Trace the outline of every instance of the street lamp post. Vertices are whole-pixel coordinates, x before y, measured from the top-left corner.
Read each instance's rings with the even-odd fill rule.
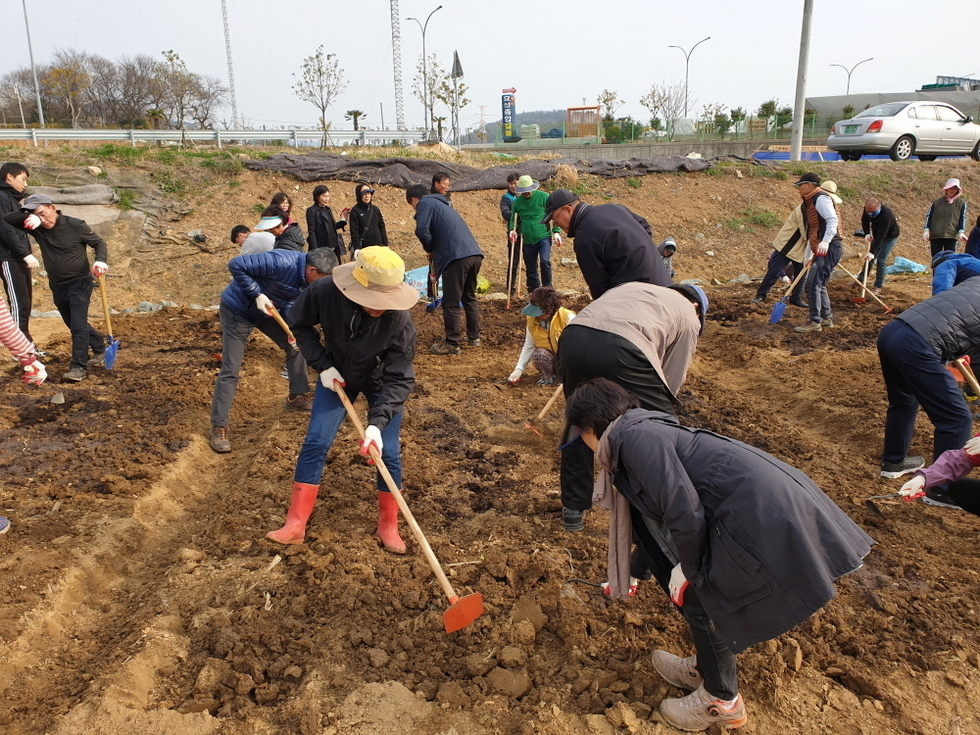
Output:
[[[406,18],[406,20],[414,21],[419,25],[422,35],[422,51],[423,63],[422,67],[423,83],[423,103],[425,115],[425,123],[426,135],[429,136],[431,126],[429,114],[428,67],[426,53],[426,43],[425,41],[428,22],[432,15],[444,6],[440,5],[430,12],[424,23],[413,17]]]
[[[873,56],[857,63],[849,69],[843,65],[837,64],[830,64],[831,67],[836,66],[844,69],[847,74],[847,83],[846,94],[849,95],[849,91],[851,76],[852,72],[860,65],[869,61],[873,60]]]
[[[28,43],[29,55],[34,82],[39,122],[41,127],[45,128],[45,121],[41,101],[40,88],[35,64],[33,55],[29,25],[26,4],[26,0],[22,0],[26,34]]]
[[[689,59],[695,48],[705,41],[710,39],[710,37],[706,37],[693,46],[690,51],[685,51],[682,47],[674,45],[668,46],[670,48],[677,48],[683,52],[685,56],[685,118],[688,118],[688,90],[689,68]]]

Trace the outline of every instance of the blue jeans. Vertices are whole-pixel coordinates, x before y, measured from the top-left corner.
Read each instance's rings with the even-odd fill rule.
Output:
[[[320,484],[327,453],[331,447],[335,437],[347,414],[344,406],[335,392],[327,388],[318,379],[316,387],[308,431],[298,458],[294,475],[294,482],[316,485]],[[402,488],[402,471],[399,435],[403,412],[399,411],[394,415],[389,423],[381,432],[383,446],[381,458],[397,486]],[[365,392],[369,406],[373,406],[381,396],[378,392]],[[378,491],[389,491],[379,473],[376,479]],[[352,402],[357,399],[358,391],[346,389],[345,393]]]
[[[814,256],[806,280],[806,286],[809,303],[809,317],[810,321],[818,322],[832,318],[832,310],[827,285],[832,272],[841,259],[842,247],[840,240],[832,240],[825,256]]]
[[[541,285],[552,286],[552,267],[550,258],[552,241],[551,235],[536,242],[523,244],[523,255],[526,267],[528,295]],[[540,279],[538,273],[538,262],[540,258]]]
[[[879,289],[883,287],[886,273],[887,261],[891,254],[897,242],[897,237],[882,241],[875,256],[875,264],[876,268],[874,282],[874,287]],[[859,280],[864,280],[864,272],[870,265],[866,263],[864,267],[858,275]]]

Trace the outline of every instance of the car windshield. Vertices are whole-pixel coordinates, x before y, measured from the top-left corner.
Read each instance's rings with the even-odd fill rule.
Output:
[[[875,117],[890,117],[895,115],[907,106],[907,103],[890,103],[877,106],[864,111],[855,116],[856,118]]]

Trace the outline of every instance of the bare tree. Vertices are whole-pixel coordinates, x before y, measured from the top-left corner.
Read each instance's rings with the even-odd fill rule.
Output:
[[[622,106],[623,101],[618,98],[618,91],[603,90],[598,96],[597,101],[603,112],[603,122],[610,123],[614,121],[616,111]]]
[[[87,57],[87,64],[91,77],[91,83],[86,94],[87,119],[93,124],[97,124],[105,128],[108,120],[115,124],[120,124],[121,78],[119,66],[107,58],[94,54]]]
[[[184,62],[176,52],[170,50],[163,52],[165,62],[157,67],[157,73],[162,84],[164,95],[164,108],[168,113],[168,128],[175,123],[180,130],[185,130],[185,123],[195,90],[195,82],[194,75],[189,72]]]
[[[189,105],[189,112],[191,117],[201,129],[213,129],[214,125],[212,118],[214,111],[218,108],[225,106],[228,102],[229,89],[218,79],[211,76],[194,74],[192,94]]]
[[[435,90],[435,98],[449,109],[454,128],[453,132],[457,139],[461,136],[458,128],[459,110],[470,104],[471,100],[465,97],[469,86],[444,74]],[[440,126],[440,140],[442,138]]]
[[[649,110],[652,116],[664,121],[668,140],[672,140],[674,135],[674,124],[676,120],[682,117],[685,105],[685,85],[680,82],[664,82],[654,84],[646,94],[640,99],[640,103]]]
[[[438,62],[435,54],[430,54],[427,60],[420,58],[416,68],[416,75],[413,80],[412,87],[413,96],[421,102],[427,111],[429,120],[435,122],[434,108],[437,100],[437,90],[444,84],[449,83],[449,77],[447,73]]]
[[[79,121],[83,113],[83,106],[93,79],[88,70],[88,59],[85,53],[72,50],[55,50],[53,62],[41,76],[41,83],[50,97],[58,100],[62,108],[62,116],[72,129],[80,128]]]
[[[344,72],[334,54],[325,54],[322,44],[314,54],[304,59],[297,83],[292,87],[295,95],[302,100],[314,105],[319,111],[319,125],[323,132],[322,147],[327,148],[329,126],[326,119],[326,111],[347,87],[347,81],[344,77]]]
[[[120,105],[118,116],[120,123],[134,127],[149,124],[155,129],[157,121],[148,119],[148,110],[161,109],[165,95],[164,88],[157,74],[160,63],[148,55],[141,54],[133,57],[122,57],[118,65]]]

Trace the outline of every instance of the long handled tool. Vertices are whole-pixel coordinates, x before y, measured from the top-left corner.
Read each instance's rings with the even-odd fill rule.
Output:
[[[294,350],[299,351],[295,338],[289,327],[275,306],[271,306],[269,313],[284,331],[287,337],[287,342]]]
[[[106,330],[105,368],[109,370],[113,369],[118,349],[120,344],[119,340],[113,338],[110,315],[110,311],[107,294],[104,275],[99,275],[97,278],[99,285],[102,304],[103,306]]]
[[[422,550],[439,583],[449,600],[450,606],[443,614],[444,629],[449,633],[462,629],[478,618],[484,611],[482,595],[478,593],[472,593],[461,598],[456,593],[406,503],[399,489],[384,464],[376,447],[372,444],[370,450],[370,454],[378,471],[381,475]],[[364,438],[364,428],[339,381],[335,381],[335,389],[359,435]]]
[[[862,290],[860,296],[851,298],[850,301],[853,303],[866,303],[867,283],[868,277],[873,260],[868,260],[866,256],[863,268],[863,276],[861,280]],[[871,254],[871,245],[869,241],[868,246],[868,254]]]
[[[554,392],[539,414],[537,415],[536,420],[540,420],[544,418],[553,406],[562,393],[563,388],[563,384],[560,383],[556,388]]]
[[[511,293],[514,286],[515,275],[513,266],[515,253],[516,239],[514,243],[510,243],[510,230],[508,227],[507,242],[507,270],[505,279],[507,296],[505,306],[505,310],[510,310],[511,306]]]
[[[793,290],[809,269],[812,261],[807,263],[793,281],[786,289],[783,296],[774,305],[769,321],[770,324],[775,324],[780,321],[786,308],[788,301]]]
[[[980,384],[974,374],[969,364],[961,358],[954,360],[957,368],[975,395],[980,396]]]
[[[428,276],[428,294],[430,301],[425,307],[426,313],[434,313],[442,304],[442,298],[439,294],[438,277],[433,273],[432,266],[432,261],[430,257]]]
[[[886,304],[872,291],[867,291],[884,309],[884,313],[890,313],[893,311],[893,307],[891,307]],[[838,262],[837,268],[839,268],[854,280],[859,285],[861,285],[861,281],[853,274],[841,265]]]

